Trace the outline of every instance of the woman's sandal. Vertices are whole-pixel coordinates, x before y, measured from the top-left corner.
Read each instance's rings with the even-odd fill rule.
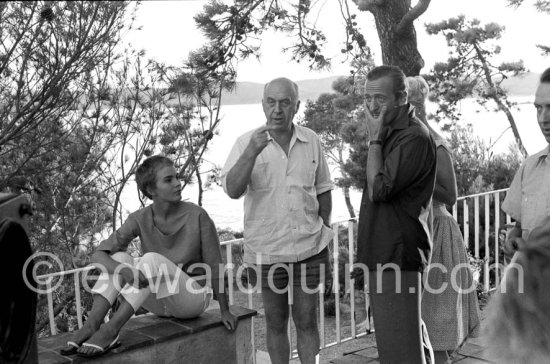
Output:
[[[80,345],[73,341],[68,341],[67,344],[67,348],[64,348],[60,349],[60,353],[65,356],[72,355],[76,354],[78,349],[80,348]]]
[[[113,341],[105,347],[103,348],[99,346],[94,344],[84,343],[83,342],[82,347],[90,347],[96,349],[96,351],[89,353],[84,353],[78,352],[78,355],[82,357],[89,358],[93,358],[98,357],[105,354],[111,350],[119,346],[120,346],[119,338],[118,334]]]

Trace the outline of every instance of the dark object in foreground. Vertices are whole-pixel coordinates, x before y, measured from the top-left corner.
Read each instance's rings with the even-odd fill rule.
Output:
[[[4,284],[2,297],[0,301],[0,363],[27,363],[38,363],[35,330],[35,321],[37,298],[35,292],[28,287],[36,287],[32,274],[34,266],[31,260],[23,272],[23,269],[32,252],[25,228],[24,215],[30,211],[27,199],[22,196],[0,194],[0,252],[0,275],[3,279]]]

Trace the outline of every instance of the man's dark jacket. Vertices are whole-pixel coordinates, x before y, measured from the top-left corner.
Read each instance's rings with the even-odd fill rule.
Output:
[[[430,209],[436,174],[436,147],[427,127],[415,116],[412,108],[402,108],[402,110],[383,132],[382,146],[383,164],[373,183],[373,200],[369,199],[367,181],[364,188],[360,211],[358,230],[358,262],[366,264],[369,270],[376,270],[378,264],[394,263],[405,271],[422,271],[428,263],[432,246],[431,233]]]

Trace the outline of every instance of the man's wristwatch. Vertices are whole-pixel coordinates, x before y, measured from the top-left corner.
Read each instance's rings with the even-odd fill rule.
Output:
[[[381,140],[370,140],[369,139],[368,144],[369,149],[371,145],[382,145],[382,144]]]

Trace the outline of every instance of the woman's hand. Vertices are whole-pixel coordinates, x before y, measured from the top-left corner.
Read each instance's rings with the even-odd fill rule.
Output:
[[[135,268],[128,266],[121,268],[119,273],[123,280],[122,285],[128,284],[135,287],[140,289],[145,288],[149,286],[149,281],[141,271]]]
[[[230,331],[234,331],[237,327],[238,323],[238,318],[234,315],[228,310],[224,310],[226,311],[221,311],[221,316],[222,322],[226,328]]]

